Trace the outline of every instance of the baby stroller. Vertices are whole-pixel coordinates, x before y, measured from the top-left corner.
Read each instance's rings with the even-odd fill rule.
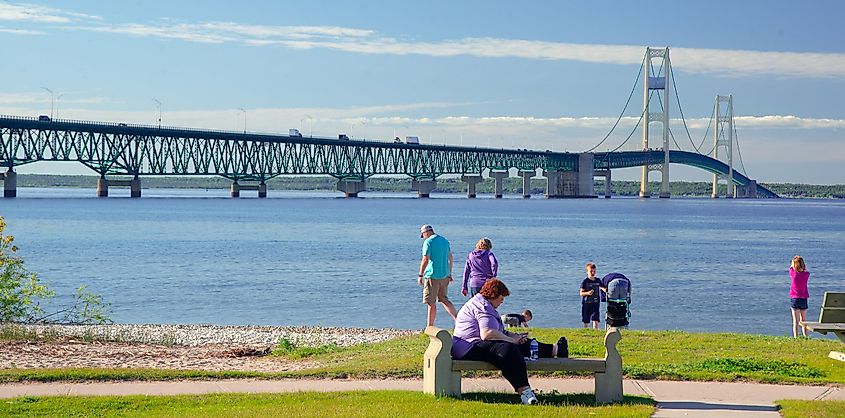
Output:
[[[620,273],[610,273],[602,278],[602,287],[607,288],[606,295],[607,306],[606,317],[606,325],[613,327],[623,327],[629,325],[630,312],[629,305],[631,302],[631,282],[627,277]]]

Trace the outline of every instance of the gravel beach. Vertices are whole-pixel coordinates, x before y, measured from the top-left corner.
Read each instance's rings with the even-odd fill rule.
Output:
[[[417,330],[327,327],[241,326],[166,324],[113,324],[109,325],[14,325],[18,329],[43,337],[32,340],[0,341],[0,368],[51,368],[74,367],[141,368],[223,371],[227,370],[272,372],[304,369],[318,365],[309,361],[290,361],[280,357],[264,356],[283,338],[298,346],[318,346],[333,344],[345,347],[363,343],[377,343],[398,337],[420,334]]]

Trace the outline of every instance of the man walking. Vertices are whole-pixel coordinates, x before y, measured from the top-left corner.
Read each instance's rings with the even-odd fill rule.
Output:
[[[429,327],[434,325],[436,314],[436,307],[435,303],[439,301],[454,320],[458,312],[447,296],[447,288],[452,279],[451,273],[453,264],[453,258],[450,248],[449,240],[435,233],[431,225],[423,225],[420,229],[420,238],[424,239],[422,247],[422,258],[419,269],[418,284],[423,286],[423,303],[427,305],[427,323]]]

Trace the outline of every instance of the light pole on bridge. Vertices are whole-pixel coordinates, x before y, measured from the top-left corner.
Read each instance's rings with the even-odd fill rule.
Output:
[[[59,117],[59,102],[62,97],[66,95],[66,93],[62,93],[57,96],[55,102],[56,102],[55,107],[55,116],[57,120]]]
[[[301,120],[300,118],[300,131],[304,130],[303,129],[302,123],[306,118],[309,122],[309,137],[313,137],[313,129],[312,122],[313,118],[309,115],[306,114]]]
[[[157,105],[157,119],[158,127],[161,128],[161,110],[162,102],[154,98],[152,99]]]
[[[243,112],[244,120],[244,126],[243,133],[246,134],[247,124],[246,118],[247,112],[244,108],[238,108],[239,111]]]
[[[52,119],[54,115],[54,108],[55,96],[54,91],[46,87],[42,87],[42,89],[43,89],[49,93],[51,98],[51,103],[50,118]]]

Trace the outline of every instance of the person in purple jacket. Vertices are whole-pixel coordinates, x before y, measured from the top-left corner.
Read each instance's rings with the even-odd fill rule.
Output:
[[[477,243],[474,250],[470,252],[467,258],[464,271],[462,289],[461,291],[462,295],[472,297],[479,292],[481,288],[487,280],[496,278],[498,271],[498,263],[496,257],[491,251],[493,246],[491,240],[485,237],[480,239]]]

